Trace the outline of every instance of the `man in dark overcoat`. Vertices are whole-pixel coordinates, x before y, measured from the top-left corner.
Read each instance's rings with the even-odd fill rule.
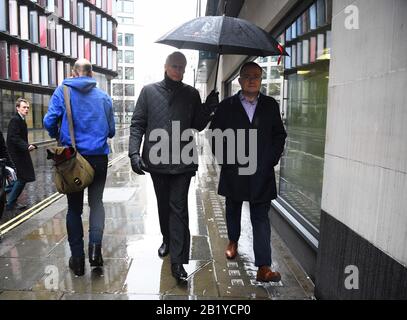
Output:
[[[232,259],[237,255],[238,241],[240,236],[241,210],[243,201],[248,201],[250,205],[250,214],[253,231],[253,245],[255,260],[255,265],[259,268],[257,274],[257,280],[263,282],[280,281],[280,273],[271,271],[271,234],[270,223],[268,214],[272,199],[277,198],[275,175],[274,168],[278,163],[282,153],[287,135],[282,122],[278,104],[274,98],[261,94],[262,68],[254,62],[248,62],[241,67],[239,81],[242,90],[235,95],[225,99],[220,103],[210,125],[211,130],[219,129],[223,132],[232,130],[235,138],[233,142],[223,139],[223,151],[234,150],[234,159],[221,158],[223,162],[220,175],[218,193],[226,197],[226,219],[229,242],[225,254],[228,259]],[[239,146],[244,148],[248,163],[239,163]],[[252,140],[250,136],[254,131],[257,135]],[[238,131],[244,132],[244,135],[239,135]],[[230,142],[235,144],[234,148]]]
[[[35,181],[35,174],[30,152],[36,148],[36,146],[28,143],[28,134],[27,125],[25,119],[28,114],[30,107],[28,101],[20,97],[16,102],[16,110],[17,112],[11,119],[8,126],[7,139],[7,145],[10,156],[15,165],[17,172],[17,179],[14,184],[13,187],[8,196],[6,209],[10,210],[14,208],[21,209],[25,208],[26,205],[17,204],[17,199],[22,192],[27,182],[31,182]]]

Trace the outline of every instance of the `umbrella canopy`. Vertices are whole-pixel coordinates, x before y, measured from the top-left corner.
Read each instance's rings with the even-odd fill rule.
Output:
[[[171,31],[156,41],[158,43],[170,45],[180,49],[191,49],[215,52],[221,54],[234,54],[255,56],[288,55],[275,39],[264,30],[252,23],[242,19],[225,16],[204,16],[192,20]]]

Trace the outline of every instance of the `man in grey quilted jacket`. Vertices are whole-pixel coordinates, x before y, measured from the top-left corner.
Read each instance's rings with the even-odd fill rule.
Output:
[[[185,56],[180,52],[174,52],[167,57],[164,67],[165,75],[162,81],[147,85],[141,90],[131,121],[129,145],[129,155],[133,171],[142,176],[145,171],[149,172],[152,178],[157,200],[161,233],[163,237],[163,241],[158,251],[160,258],[170,254],[172,275],[178,280],[184,280],[188,277],[183,265],[189,263],[190,235],[188,221],[188,193],[191,177],[195,175],[198,165],[197,161],[186,161],[182,151],[193,143],[191,135],[189,139],[182,138],[183,133],[187,133],[193,129],[200,131],[204,129],[209,121],[214,110],[219,102],[218,95],[215,91],[211,92],[204,103],[202,103],[199,93],[196,89],[182,82],[187,62]],[[140,147],[144,136],[142,155],[140,157]]]

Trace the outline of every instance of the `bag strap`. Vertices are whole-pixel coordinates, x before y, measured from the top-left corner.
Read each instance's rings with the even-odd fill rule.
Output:
[[[64,97],[67,114],[68,119],[70,136],[72,144],[73,147],[76,148],[76,143],[74,134],[74,130],[73,123],[71,106],[70,99],[70,95],[68,86],[64,85],[63,90],[64,88]]]

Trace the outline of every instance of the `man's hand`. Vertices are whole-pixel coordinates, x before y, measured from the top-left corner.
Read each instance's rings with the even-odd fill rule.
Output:
[[[38,148],[37,147],[36,145],[35,145],[29,145],[28,150],[31,151]]]
[[[131,166],[133,171],[139,175],[143,175],[145,174],[142,168],[145,168],[145,165],[142,159],[138,153],[131,155]]]
[[[207,97],[205,103],[206,107],[211,111],[209,112],[215,112],[217,107],[219,103],[219,92],[215,92],[213,89]]]

